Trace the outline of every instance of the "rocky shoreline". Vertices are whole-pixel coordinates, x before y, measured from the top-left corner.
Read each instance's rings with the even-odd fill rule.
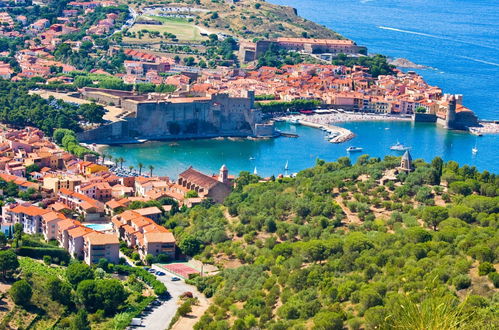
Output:
[[[431,67],[423,65],[417,64],[407,59],[403,58],[390,58],[388,62],[390,64],[395,66],[399,68],[418,69],[432,69]]]

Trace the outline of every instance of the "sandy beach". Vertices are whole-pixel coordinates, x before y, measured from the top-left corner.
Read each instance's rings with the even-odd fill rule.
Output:
[[[279,118],[286,120],[291,120],[295,119],[304,121],[311,122],[322,125],[327,125],[333,123],[349,122],[360,121],[412,121],[411,117],[403,117],[395,115],[365,114],[367,113],[330,113],[328,114],[300,115],[295,115],[287,117]]]

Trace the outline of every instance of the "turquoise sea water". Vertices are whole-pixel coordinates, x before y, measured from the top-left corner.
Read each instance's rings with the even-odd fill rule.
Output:
[[[429,83],[442,87],[446,93],[464,93],[464,104],[474,110],[480,118],[499,119],[499,109],[497,105],[499,98],[499,2],[488,0],[415,0],[409,1],[377,0],[270,0],[275,3],[289,5],[297,8],[300,15],[324,25],[368,47],[370,52],[405,58],[435,69],[419,71]],[[127,161],[124,166],[142,164],[155,166],[155,173],[174,177],[190,165],[208,173],[215,173],[224,162],[233,174],[242,170],[253,171],[255,167],[261,176],[283,173],[285,164],[289,161],[289,172],[293,173],[313,165],[317,157],[330,161],[347,154],[345,150],[349,145],[364,147],[363,153],[381,157],[387,154],[397,154],[390,151],[388,147],[399,141],[412,147],[413,157],[429,160],[438,155],[447,160],[454,160],[464,164],[475,165],[479,169],[499,173],[499,135],[478,137],[463,133],[447,131],[430,124],[415,124],[404,122],[361,122],[342,124],[356,133],[357,137],[348,143],[337,145],[331,144],[324,140],[322,131],[310,128],[283,124],[286,131],[296,130],[300,138],[283,138],[261,141],[200,140],[179,142],[176,147],[164,142],[151,142],[146,144],[107,148],[107,152],[116,157],[124,157]],[[471,150],[476,144],[479,150],[476,156],[472,155]],[[353,160],[359,155],[352,155]]]
[[[324,139],[324,133],[320,130],[308,127],[291,125],[286,123],[278,123],[278,128],[284,131],[298,133],[298,138],[282,138],[255,141],[246,139],[238,140],[198,140],[178,141],[175,146],[168,142],[150,142],[140,145],[128,145],[107,147],[106,152],[116,157],[122,157],[127,160],[124,166],[134,165],[136,169],[139,161],[146,166],[151,165],[155,167],[154,173],[175,177],[190,165],[209,174],[217,173],[222,164],[226,164],[232,174],[245,170],[253,172],[256,166],[258,174],[265,176],[285,174],[284,166],[288,161],[290,174],[314,165],[316,158],[333,161],[342,156],[348,156],[345,149],[351,145],[364,148],[363,152],[350,155],[353,161],[360,155],[365,153],[373,156],[382,157],[387,154],[400,155],[400,153],[390,151],[389,147],[398,141],[413,148],[411,152],[414,158],[424,158],[429,160],[438,155],[443,156],[447,160],[455,160],[463,164],[475,165],[481,170],[485,169],[499,173],[499,153],[489,146],[499,145],[499,135],[476,137],[465,133],[448,131],[431,124],[415,124],[411,122],[355,122],[340,125],[355,132],[357,136],[349,142],[341,144],[332,144]],[[479,150],[476,156],[472,155],[471,150],[476,144]]]

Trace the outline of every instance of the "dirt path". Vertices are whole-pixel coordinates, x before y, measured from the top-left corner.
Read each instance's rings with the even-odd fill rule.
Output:
[[[336,196],[335,200],[341,208],[346,215],[347,219],[343,222],[347,225],[351,224],[355,224],[359,225],[363,223],[362,222],[357,215],[356,215],[350,211],[348,207],[344,204],[343,198],[340,196]]]
[[[197,296],[199,300],[199,304],[192,307],[192,312],[187,315],[186,317],[182,317],[173,325],[172,330],[180,330],[193,329],[194,325],[195,325],[210,306],[210,302],[207,298],[202,295]]]

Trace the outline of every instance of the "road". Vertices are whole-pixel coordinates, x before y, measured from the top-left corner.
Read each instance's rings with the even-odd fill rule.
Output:
[[[194,286],[186,284],[183,280],[174,282],[170,279],[175,276],[174,274],[170,273],[164,269],[154,265],[151,267],[167,274],[164,276],[157,276],[158,279],[165,284],[171,296],[170,300],[164,301],[162,305],[154,308],[152,312],[142,318],[143,326],[141,329],[154,330],[162,330],[167,329],[171,321],[174,316],[179,305],[178,304],[179,296],[188,291],[193,293],[193,295],[199,299],[204,299]]]

